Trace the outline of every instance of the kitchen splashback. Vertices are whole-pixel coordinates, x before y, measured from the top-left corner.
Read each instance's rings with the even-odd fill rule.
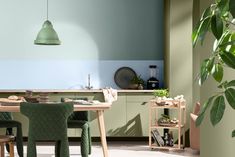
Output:
[[[137,61],[129,60],[101,60],[97,61],[93,60],[0,60],[0,69],[1,73],[0,82],[0,89],[82,89],[88,85],[88,74],[90,74],[90,78],[91,86],[96,89],[106,87],[118,88],[114,81],[114,75],[117,69],[126,66],[131,68],[146,81],[149,77],[149,65],[156,65],[159,67],[159,71],[158,78],[160,82],[160,87],[164,86],[163,79],[164,73],[163,69],[164,69],[162,60],[135,60]]]

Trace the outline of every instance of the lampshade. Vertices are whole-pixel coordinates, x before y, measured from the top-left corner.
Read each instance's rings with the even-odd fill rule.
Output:
[[[41,45],[60,45],[61,43],[61,41],[60,41],[56,32],[53,27],[52,23],[48,20],[46,20],[43,24],[43,25],[37,36],[36,41],[35,39],[34,44]]]

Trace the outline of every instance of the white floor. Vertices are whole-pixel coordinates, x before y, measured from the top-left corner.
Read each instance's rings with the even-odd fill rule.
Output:
[[[148,147],[147,143],[139,142],[110,142],[109,144],[108,142],[109,156],[112,157],[199,157],[199,153],[188,148],[182,151],[166,151],[152,150]],[[51,144],[38,144],[37,147],[37,151],[38,157],[54,157],[54,146]],[[102,149],[99,143],[93,143],[92,148],[92,154],[88,157],[103,157]],[[73,142],[70,147],[70,157],[81,157],[80,152],[80,147],[75,145]],[[26,153],[27,149],[25,145],[24,149],[25,157],[26,157]],[[15,148],[15,156],[19,157],[18,156]],[[10,156],[6,152],[6,157]]]

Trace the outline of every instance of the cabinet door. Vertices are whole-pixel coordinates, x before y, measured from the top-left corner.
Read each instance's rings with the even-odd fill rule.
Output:
[[[149,124],[148,126],[149,116],[149,111],[148,104],[149,100],[153,98],[152,94],[144,94],[134,93],[132,94],[128,94],[127,97],[127,121],[126,126],[127,124],[126,136],[134,136],[139,137],[144,136],[148,136],[148,132]]]
[[[28,127],[29,123],[28,118],[20,113],[12,113],[14,121],[15,120],[21,122],[22,126],[22,130],[23,136],[26,136],[27,138],[28,134]]]
[[[120,93],[119,95],[118,93],[118,100],[112,104],[111,108],[107,110],[105,110],[104,115],[105,127],[107,137],[108,136],[123,136],[125,135],[125,131],[126,115],[126,98],[125,94]],[[100,136],[97,118],[96,119],[97,115],[95,112],[90,112],[90,117],[91,123],[90,121],[92,137],[93,136]]]

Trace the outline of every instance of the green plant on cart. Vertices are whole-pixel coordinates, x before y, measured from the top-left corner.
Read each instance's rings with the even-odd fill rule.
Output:
[[[155,97],[169,97],[169,93],[168,89],[158,89],[154,90],[154,91],[153,93]]]

